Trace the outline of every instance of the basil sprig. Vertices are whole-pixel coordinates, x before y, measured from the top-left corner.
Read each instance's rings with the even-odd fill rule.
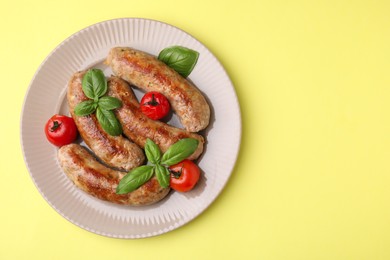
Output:
[[[173,46],[163,49],[159,54],[157,58],[166,64],[177,72],[185,78],[188,77],[194,68],[197,62],[199,55],[197,51],[184,47],[180,46]]]
[[[107,89],[107,81],[105,77],[103,72],[99,69],[89,69],[82,79],[82,89],[84,93],[89,99],[80,103],[75,107],[74,112],[77,116],[86,116],[96,112],[96,116],[99,123],[102,127],[104,131],[113,136],[117,136],[122,134],[122,129],[121,125],[112,110],[113,110],[122,106],[122,104],[120,100],[113,97],[105,96]]]
[[[151,165],[143,165],[132,170],[121,179],[116,189],[116,194],[125,194],[137,189],[145,183],[155,174],[158,181],[163,188],[169,187],[170,181],[170,171],[166,168],[177,163],[178,163],[194,153],[198,146],[199,141],[193,138],[184,138],[169,147],[163,155],[160,149],[152,140],[148,139],[146,140],[145,149],[145,153],[148,160]]]

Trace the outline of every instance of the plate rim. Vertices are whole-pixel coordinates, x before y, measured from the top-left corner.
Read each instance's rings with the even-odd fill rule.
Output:
[[[91,233],[107,237],[119,239],[131,239],[152,237],[166,233],[175,230],[180,227],[185,226],[207,210],[217,199],[225,188],[237,166],[237,163],[241,148],[242,140],[242,118],[240,105],[234,85],[225,68],[213,52],[200,41],[189,33],[174,25],[154,19],[137,17],[124,17],[122,18],[117,18],[104,20],[96,23],[91,24],[71,34],[62,41],[53,49],[49,53],[39,65],[30,81],[24,96],[19,122],[20,127],[19,131],[20,137],[20,143],[24,162],[31,179],[39,193],[50,206],[59,214],[71,223]],[[221,71],[230,83],[229,87],[233,93],[238,119],[237,148],[231,170],[226,179],[212,200],[200,210],[199,210],[185,219],[175,223],[175,225],[167,230],[162,229],[148,233],[146,232],[141,235],[136,235],[128,234],[123,236],[114,234],[107,234],[106,232],[90,228],[91,227],[86,226],[75,219],[72,219],[67,215],[53,203],[49,199],[38,184],[33,175],[26,155],[25,146],[23,135],[23,120],[26,113],[26,105],[30,93],[36,79],[43,67],[48,61],[62,46],[66,44],[78,35],[86,31],[92,27],[96,27],[102,24],[115,22],[116,21],[125,20],[129,22],[133,22],[137,20],[160,24],[173,28],[187,35],[198,43],[211,54],[213,59],[222,70]],[[54,147],[51,149],[59,149]]]

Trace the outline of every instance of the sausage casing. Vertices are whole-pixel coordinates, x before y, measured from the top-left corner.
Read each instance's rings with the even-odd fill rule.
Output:
[[[145,160],[145,156],[142,149],[132,142],[122,136],[111,136],[103,130],[97,120],[95,113],[87,116],[78,116],[73,112],[76,105],[88,99],[82,91],[82,79],[85,73],[86,72],[76,72],[69,82],[67,96],[69,109],[79,131],[81,137],[88,146],[95,154],[100,159],[109,166],[122,170],[128,171],[142,164]]]
[[[199,90],[192,84],[164,63],[151,55],[141,51],[126,47],[116,47],[111,49],[106,61],[116,76],[118,76],[133,85],[148,92],[151,91],[157,91],[166,96],[185,129],[190,132],[197,132],[206,128],[210,120],[210,109],[206,100]]]
[[[174,127],[162,122],[150,119],[141,112],[139,104],[130,86],[123,80],[117,77],[110,77],[108,80],[108,95],[119,99],[122,103],[122,107],[121,107],[115,111],[116,115],[122,126],[124,134],[135,143],[144,148],[147,138],[148,138],[154,141],[160,148],[164,152],[173,144],[184,138],[193,138],[199,141],[197,149],[188,159],[194,160],[200,156],[203,151],[204,139],[202,136],[195,133],[191,133],[185,130]]]
[[[162,188],[154,175],[148,182],[147,182],[137,189],[129,193],[120,195],[115,193],[118,184],[121,178],[123,178],[126,173],[114,170],[105,166],[99,162],[84,148],[80,145],[76,144],[70,144],[61,147],[58,152],[58,157],[61,167],[72,182],[80,189],[97,198],[118,204],[132,205],[134,206],[149,205],[157,202],[164,198],[169,192],[170,188]]]

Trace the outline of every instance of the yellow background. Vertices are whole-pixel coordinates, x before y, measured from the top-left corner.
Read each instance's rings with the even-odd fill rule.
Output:
[[[136,0],[84,1],[2,0],[0,11],[0,64],[1,68],[0,135],[1,158],[0,169],[0,259],[180,259],[250,259],[288,260],[316,259],[390,259],[390,1],[209,1],[164,1]],[[234,84],[241,106],[243,125],[241,152],[232,176],[223,192],[207,210],[192,222],[174,231],[156,237],[137,240],[112,239],[90,233],[68,222],[46,203],[35,187],[24,164],[20,143],[20,114],[28,85],[39,65],[56,46],[70,35],[97,22],[120,17],[139,17],[155,19],[177,26],[191,34],[207,46],[224,65]]]

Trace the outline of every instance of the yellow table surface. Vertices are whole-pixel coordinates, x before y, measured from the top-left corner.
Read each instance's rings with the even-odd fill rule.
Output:
[[[139,1],[83,1],[3,0],[0,9],[0,56],[2,97],[0,103],[1,176],[0,183],[0,259],[267,259],[271,260],[334,259],[390,259],[390,5],[389,1],[207,1]],[[24,163],[20,142],[20,118],[24,97],[31,79],[41,63],[54,48],[70,35],[97,22],[120,17],[139,17],[159,20],[176,26],[188,32],[207,46],[221,62],[232,79],[241,107],[243,127],[241,150],[234,172],[222,193],[208,209],[193,221],[174,231],[155,237],[136,240],[123,240],[104,237],[86,231],[65,220],[44,200],[34,185]]]

